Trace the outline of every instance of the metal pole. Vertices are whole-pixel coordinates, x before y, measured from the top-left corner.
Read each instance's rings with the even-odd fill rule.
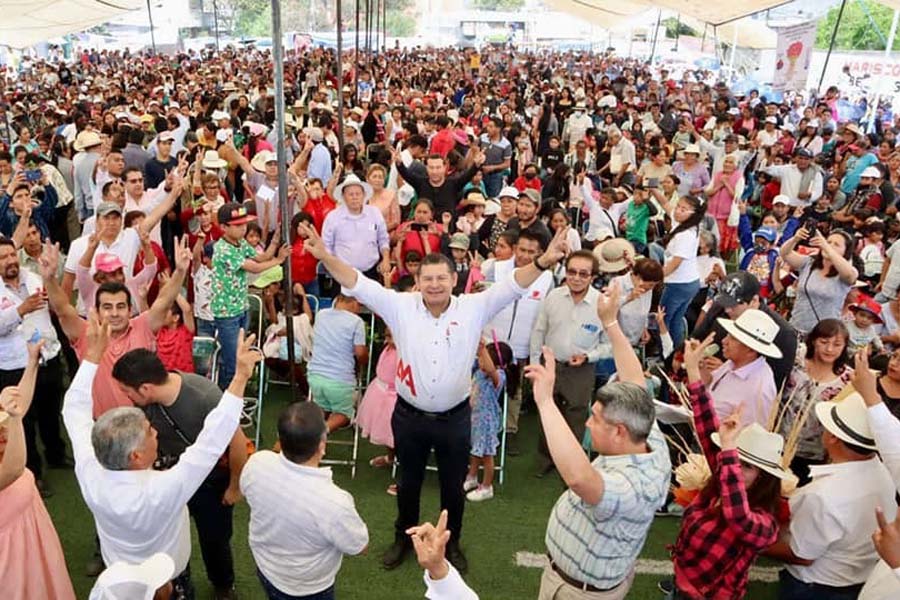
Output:
[[[821,90],[827,68],[834,45],[835,44],[836,36],[842,16],[847,0],[842,0],[837,18],[834,26],[825,60],[823,66],[818,85],[818,89]]]
[[[677,16],[675,41],[674,48],[674,52],[677,52],[679,43],[680,35],[680,13],[678,13]],[[702,53],[702,46],[701,51]]]
[[[355,36],[354,59],[354,87],[353,96],[355,100],[355,104],[359,105],[358,89],[359,61],[359,54],[360,34],[359,30],[360,26],[360,16],[361,4],[360,0],[356,0],[355,5]]]
[[[283,242],[290,243],[290,224],[292,212],[288,203],[287,192],[287,161],[285,143],[285,122],[284,64],[280,0],[272,0],[272,31],[275,89],[276,141],[276,151],[278,166],[278,197],[281,215],[281,233]],[[284,281],[287,282],[285,311],[287,336],[289,371],[289,380],[292,392],[296,390],[293,315],[294,302],[290,260],[286,260],[284,264],[285,274]]]
[[[156,48],[153,19],[151,7],[150,0],[146,1],[150,26],[151,41],[154,55],[157,53]]]
[[[382,0],[382,48],[386,51],[386,35],[387,31],[386,26],[386,10],[387,0]]]
[[[371,56],[371,8],[372,0],[366,0],[366,16],[365,25],[366,31],[365,35],[366,57],[366,62],[369,63]]]
[[[654,30],[652,46],[651,51],[650,62],[651,67],[654,64],[656,48],[657,47],[658,33],[661,20],[661,10],[658,10],[658,15],[656,23],[656,26]]]
[[[380,0],[374,0],[374,14],[373,37],[375,55],[377,56],[380,51],[379,39],[380,31],[380,17],[381,13],[380,8]]]
[[[733,31],[731,51],[729,69],[730,75],[733,76],[734,74],[734,68],[738,36],[737,27],[737,22],[731,23]]]
[[[884,55],[886,59],[890,58],[895,38],[898,25],[898,20],[900,20],[900,9],[894,9],[893,18],[887,41]],[[882,95],[881,86],[877,86],[877,91],[874,104],[871,108],[873,116],[868,121],[867,133],[872,133],[875,129],[875,125],[877,118],[877,113]]]
[[[343,150],[343,107],[344,103],[343,98],[343,59],[342,55],[343,47],[343,39],[342,32],[343,28],[342,15],[342,0],[337,0],[336,5],[336,49],[337,53],[336,57],[337,75],[338,100],[337,115],[337,136],[339,143],[339,152]]]
[[[216,42],[216,46],[217,52],[219,49],[219,33],[218,18],[217,1],[213,0],[214,17],[215,37]]]

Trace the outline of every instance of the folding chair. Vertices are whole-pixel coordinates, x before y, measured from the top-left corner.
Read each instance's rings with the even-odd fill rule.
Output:
[[[351,472],[351,479],[355,478],[359,449],[360,432],[358,423],[354,417],[351,422],[352,434],[352,440],[332,439],[330,435],[327,445],[344,446],[351,446],[351,457],[347,459],[323,459],[321,463],[327,465],[333,465],[350,466]],[[367,334],[369,352],[365,376],[358,382],[354,391],[354,405],[357,410],[360,400],[371,378],[376,320],[375,314],[370,312],[363,307],[362,312],[369,312],[369,322]],[[312,395],[310,390],[310,400],[312,400]]]
[[[192,349],[193,361],[195,373],[216,381],[217,373],[217,366],[216,361],[218,350],[218,342],[214,337],[198,336],[193,338]]]

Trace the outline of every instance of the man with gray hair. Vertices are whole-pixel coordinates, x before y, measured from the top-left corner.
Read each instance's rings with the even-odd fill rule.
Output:
[[[636,166],[636,153],[634,144],[616,127],[611,127],[607,132],[607,147],[610,157],[609,162],[599,170],[601,174],[607,170],[611,185],[615,187],[623,185],[634,185],[634,173]]]
[[[613,350],[619,380],[599,389],[587,423],[593,449],[600,455],[591,463],[553,400],[555,369],[533,363],[526,368],[526,376],[533,382],[534,396],[551,455],[568,488],[557,501],[551,513],[545,538],[550,561],[542,576],[539,600],[550,600],[555,598],[621,600],[627,596],[633,581],[635,561],[642,548],[656,508],[664,502],[669,485],[671,467],[667,445],[655,421],[655,409],[646,388],[642,366],[617,321],[619,290],[615,286],[598,298],[597,311]],[[544,365],[555,363],[554,351],[545,347],[543,351]],[[594,551],[602,547],[601,555]]]
[[[63,417],[73,449],[76,476],[84,499],[95,519],[103,558],[106,564],[122,561],[133,564],[142,562],[158,552],[163,552],[174,560],[177,573],[183,574],[175,579],[176,593],[184,593],[180,585],[189,586],[189,577],[186,573],[191,549],[187,503],[219,460],[237,430],[243,404],[244,388],[260,355],[252,349],[254,335],[245,339],[241,332],[237,350],[235,375],[216,408],[210,412],[196,441],[186,449],[175,466],[165,471],[153,471],[152,467],[157,458],[157,433],[139,407],[121,407],[110,409],[93,422],[91,393],[94,377],[110,339],[110,326],[107,321],[101,325],[96,313],[91,311],[86,334],[87,348],[80,367],[65,397]]]

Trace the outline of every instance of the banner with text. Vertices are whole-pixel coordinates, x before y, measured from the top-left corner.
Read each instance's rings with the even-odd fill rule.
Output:
[[[776,29],[778,34],[775,61],[775,69],[772,87],[773,92],[798,91],[803,91],[806,87],[816,32],[816,21],[812,21],[805,23]]]

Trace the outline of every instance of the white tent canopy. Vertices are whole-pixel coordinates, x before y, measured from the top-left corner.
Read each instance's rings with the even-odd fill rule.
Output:
[[[127,12],[145,7],[145,0],[0,0],[0,14],[4,15],[0,21],[0,45],[5,45],[15,48],[24,48],[52,38],[83,30],[108,21]]]

